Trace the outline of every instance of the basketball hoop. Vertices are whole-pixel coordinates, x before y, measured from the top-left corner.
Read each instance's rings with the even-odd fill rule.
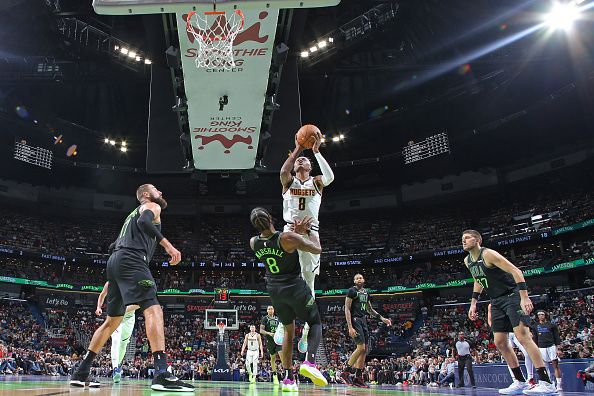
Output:
[[[217,324],[219,335],[219,337],[221,341],[224,339],[224,333],[226,326],[224,322],[225,321],[221,321]]]
[[[188,13],[186,21],[186,28],[188,32],[194,36],[198,44],[198,54],[195,62],[197,67],[214,68],[223,68],[228,70],[235,67],[233,52],[233,43],[236,36],[244,28],[244,16],[242,10],[235,10],[232,12],[212,11],[200,13],[193,11]],[[192,23],[192,18],[194,21],[194,26]]]

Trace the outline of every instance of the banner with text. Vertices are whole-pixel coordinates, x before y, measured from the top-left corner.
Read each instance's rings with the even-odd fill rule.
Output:
[[[213,67],[209,68],[197,68],[195,62],[200,48],[194,35],[186,31],[187,14],[177,14],[178,33],[182,57],[182,63],[194,162],[196,169],[206,170],[249,169],[254,167],[260,132],[275,38],[279,9],[268,8],[264,10],[244,10],[244,28],[234,39],[233,48],[235,67],[229,69]],[[216,24],[223,26],[228,23],[224,15],[212,19],[211,31],[216,31]],[[195,30],[199,30],[198,26],[193,25]]]

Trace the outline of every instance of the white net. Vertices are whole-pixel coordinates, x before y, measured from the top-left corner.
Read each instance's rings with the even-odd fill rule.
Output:
[[[190,12],[187,17],[187,31],[194,36],[198,45],[198,55],[195,61],[197,67],[230,69],[235,67],[233,52],[233,42],[238,33],[242,31],[244,24],[244,16],[241,10],[237,10],[228,13],[222,12],[206,12],[202,13]]]

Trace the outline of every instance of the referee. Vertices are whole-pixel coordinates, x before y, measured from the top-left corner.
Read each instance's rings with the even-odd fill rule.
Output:
[[[476,388],[475,380],[473,372],[472,363],[472,357],[470,353],[471,346],[465,339],[464,332],[458,332],[459,339],[456,343],[456,349],[458,357],[458,370],[459,382],[457,387],[461,388],[465,386],[464,381],[464,367],[466,367],[470,378],[472,388]]]

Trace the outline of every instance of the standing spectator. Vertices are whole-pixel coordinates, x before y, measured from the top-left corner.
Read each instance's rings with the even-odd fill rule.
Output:
[[[462,331],[458,333],[459,339],[456,343],[456,350],[458,358],[458,367],[459,383],[457,387],[460,388],[465,386],[464,381],[464,367],[466,367],[471,381],[472,388],[476,388],[475,380],[473,372],[472,363],[472,357],[470,351],[471,348],[469,343],[465,339],[465,335]]]
[[[558,326],[547,321],[545,310],[539,310],[537,314],[538,318],[538,322],[536,326],[536,341],[541,353],[544,363],[551,363],[554,369],[556,382],[557,382],[557,390],[561,390],[561,371],[559,366],[559,362],[557,354],[557,346],[561,344]]]

